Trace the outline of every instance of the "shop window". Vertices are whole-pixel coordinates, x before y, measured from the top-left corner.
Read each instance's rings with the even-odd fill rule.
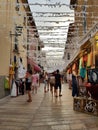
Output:
[[[20,56],[20,61],[22,64],[22,58]]]
[[[18,52],[18,40],[16,35],[15,37],[15,42],[13,51]]]
[[[18,52],[18,45],[16,44],[14,44],[14,51]]]
[[[25,27],[26,25],[26,17],[24,15],[24,18],[23,23]]]
[[[14,56],[14,63],[16,63],[17,59],[16,60],[16,56]]]
[[[21,26],[16,26],[15,29],[16,30],[16,34],[17,36],[21,36],[23,27]]]

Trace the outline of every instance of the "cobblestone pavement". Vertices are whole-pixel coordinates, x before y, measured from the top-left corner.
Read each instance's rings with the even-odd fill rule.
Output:
[[[27,98],[27,96],[26,94],[22,96],[22,95],[15,97],[11,97],[9,96],[0,100],[0,130],[98,130],[98,117],[94,116],[79,112],[74,111],[73,108],[73,99],[71,95],[71,90],[69,89],[67,84],[63,84],[62,93],[63,95],[64,96],[55,98],[57,97],[52,96],[50,92],[44,93],[43,90],[43,85],[40,86],[40,88],[38,88],[38,93],[36,94],[32,94],[32,99],[34,100],[30,103],[26,102]]]

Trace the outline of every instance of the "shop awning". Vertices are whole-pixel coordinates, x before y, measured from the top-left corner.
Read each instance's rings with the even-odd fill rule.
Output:
[[[41,68],[36,64],[32,65],[34,66],[34,70],[37,71],[41,71]]]
[[[36,63],[30,58],[29,57],[27,61],[29,65],[30,64],[34,69],[36,71],[40,72],[41,70],[40,66]]]

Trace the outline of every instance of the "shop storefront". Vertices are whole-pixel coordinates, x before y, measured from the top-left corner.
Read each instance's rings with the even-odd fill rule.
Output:
[[[84,113],[92,114],[98,116],[98,24],[96,24],[88,34],[81,40],[82,44],[80,47],[80,49],[79,53],[75,58],[69,65],[67,70],[67,74],[71,68],[71,70],[75,70],[77,74],[78,92],[78,97],[74,97],[73,104],[73,109],[77,111],[86,112]]]

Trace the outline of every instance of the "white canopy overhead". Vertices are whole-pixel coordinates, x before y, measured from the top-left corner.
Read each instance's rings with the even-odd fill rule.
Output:
[[[74,18],[74,14],[72,9],[71,11],[69,7],[70,0],[65,0],[67,1],[61,0],[37,0],[37,3],[36,0],[30,1],[32,0],[28,0],[30,5],[32,14],[34,18],[36,26],[37,26],[39,36],[40,36],[41,41],[43,41],[44,45],[45,46],[43,50],[46,52],[47,71],[53,71],[57,69],[64,69],[64,63],[63,59],[64,51],[67,35],[67,34],[69,23],[73,22]]]

